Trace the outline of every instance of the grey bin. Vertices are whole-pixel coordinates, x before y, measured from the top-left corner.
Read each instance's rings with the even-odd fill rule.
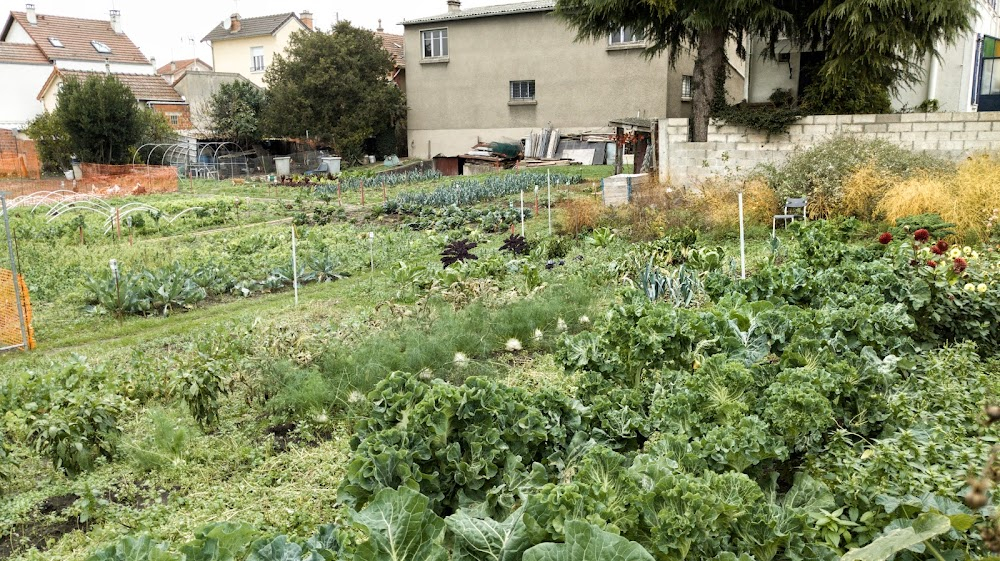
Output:
[[[327,165],[327,172],[331,174],[339,174],[341,170],[341,157],[324,157],[320,160]]]
[[[275,157],[274,160],[275,165],[276,175],[281,176],[286,176],[290,175],[290,165],[291,157]]]

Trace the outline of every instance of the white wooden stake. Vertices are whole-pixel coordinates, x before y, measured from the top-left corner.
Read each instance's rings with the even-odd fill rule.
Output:
[[[525,191],[521,190],[520,197],[520,209],[521,229],[521,233],[522,237],[526,236],[525,235],[525,229],[524,206],[524,192]]]
[[[299,305],[298,286],[297,255],[296,231],[293,223],[292,228],[292,255],[293,277],[293,285],[295,306]]]
[[[740,230],[740,241],[741,263],[741,274],[743,279],[746,279],[746,266],[745,243],[744,211],[743,198],[743,194],[741,191],[738,195]]]

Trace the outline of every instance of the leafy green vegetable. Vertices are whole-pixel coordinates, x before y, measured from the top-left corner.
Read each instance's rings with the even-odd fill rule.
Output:
[[[604,531],[595,526],[577,521],[567,523],[565,542],[561,544],[549,543],[537,545],[525,552],[523,561],[653,561],[653,557],[641,546],[624,538]]]
[[[354,516],[354,521],[369,529],[369,540],[358,547],[356,558],[374,561],[447,561],[447,553],[442,544],[442,536],[445,522],[430,510],[428,499],[417,492],[406,488],[397,490],[385,489],[380,491],[366,508]]]
[[[183,561],[183,556],[168,552],[165,544],[155,542],[148,535],[144,534],[138,537],[124,537],[116,543],[98,551],[88,557],[86,561]]]
[[[523,520],[524,509],[522,507],[510,515],[505,522],[497,522],[488,518],[473,517],[463,510],[449,517],[445,521],[454,538],[454,548],[451,561],[519,561],[523,553],[533,544]]]
[[[948,532],[952,528],[950,519],[944,515],[933,513],[925,513],[916,519],[911,527],[895,529],[882,536],[863,548],[853,549],[842,557],[840,561],[884,561],[892,558],[895,554]]]

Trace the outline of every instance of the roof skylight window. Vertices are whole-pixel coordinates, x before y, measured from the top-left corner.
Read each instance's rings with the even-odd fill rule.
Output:
[[[61,41],[61,40],[55,37],[49,37],[48,40],[54,47],[60,48],[64,48],[64,44]]]
[[[112,51],[110,47],[104,43],[99,41],[93,40],[90,42],[97,52],[105,54],[110,54]]]

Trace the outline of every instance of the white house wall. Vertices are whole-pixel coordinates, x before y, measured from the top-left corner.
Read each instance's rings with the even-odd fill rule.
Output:
[[[780,40],[776,46],[776,53],[790,53],[790,63],[781,63],[763,58],[765,45],[757,41],[751,41],[751,51],[748,55],[749,60],[748,99],[749,103],[760,103],[767,102],[772,94],[777,89],[785,89],[796,90],[799,78],[800,57],[798,50],[792,50],[789,40]]]
[[[26,44],[35,44],[35,43],[20,24],[16,21],[13,22],[4,42]]]
[[[43,111],[41,102],[37,100],[37,96],[52,71],[52,67],[43,65],[32,65],[0,64],[0,91],[0,128],[22,128],[28,122]]]

